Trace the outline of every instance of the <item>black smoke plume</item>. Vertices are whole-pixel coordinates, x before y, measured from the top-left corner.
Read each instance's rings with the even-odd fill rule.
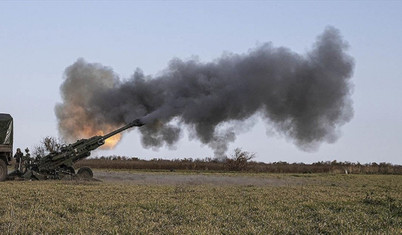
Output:
[[[287,137],[303,150],[315,150],[321,142],[334,142],[339,135],[339,128],[353,117],[350,80],[354,66],[353,59],[346,53],[347,43],[342,39],[338,30],[329,26],[317,39],[309,53],[301,55],[283,47],[273,47],[270,42],[254,48],[243,54],[225,54],[213,62],[203,63],[195,59],[185,61],[178,59],[171,60],[168,67],[157,76],[145,76],[139,68],[129,80],[122,80],[108,67],[79,60],[65,70],[65,80],[61,86],[62,102],[55,107],[61,135],[68,140],[84,137],[85,130],[101,130],[114,128],[140,117],[147,124],[140,128],[143,146],[150,147],[173,146],[180,138],[182,129],[187,128],[190,133],[190,138],[195,138],[214,149],[216,155],[221,155],[225,153],[228,143],[235,140],[236,133],[243,130],[252,116],[257,115],[266,121],[267,127]]]

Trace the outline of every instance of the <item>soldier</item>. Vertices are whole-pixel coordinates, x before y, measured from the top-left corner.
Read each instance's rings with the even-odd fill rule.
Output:
[[[28,167],[32,162],[32,160],[30,156],[29,150],[27,147],[25,150],[26,155],[25,153],[25,156],[23,156],[21,164],[24,168],[20,170],[23,170],[24,173]]]
[[[14,156],[15,160],[16,158],[15,171],[20,171],[21,169],[21,162],[23,157],[23,153],[21,152],[20,148],[17,148],[16,152]]]

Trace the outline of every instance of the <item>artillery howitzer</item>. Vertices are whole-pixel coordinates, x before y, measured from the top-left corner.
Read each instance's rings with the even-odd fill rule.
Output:
[[[132,122],[108,134],[101,136],[94,136],[88,139],[82,139],[66,146],[62,146],[59,151],[51,153],[41,158],[34,160],[26,165],[26,169],[24,172],[20,172],[20,176],[26,179],[34,179],[38,180],[49,179],[60,179],[66,176],[85,178],[92,178],[93,174],[92,170],[87,167],[80,168],[76,174],[73,165],[76,162],[89,156],[90,156],[90,152],[105,144],[105,140],[125,130],[136,126],[138,127],[144,125],[138,118]]]

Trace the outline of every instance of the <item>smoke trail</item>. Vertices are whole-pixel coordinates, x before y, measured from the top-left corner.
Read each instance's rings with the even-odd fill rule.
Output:
[[[313,150],[322,142],[334,142],[338,136],[338,129],[352,118],[353,114],[351,102],[351,85],[349,81],[353,71],[353,59],[346,53],[347,45],[342,39],[337,29],[329,26],[317,39],[311,51],[305,55],[300,55],[282,47],[274,47],[269,43],[259,46],[244,54],[226,54],[210,63],[202,63],[196,60],[185,61],[178,59],[173,59],[166,70],[156,77],[145,76],[139,68],[129,80],[120,80],[112,69],[101,65],[88,63],[81,59],[66,69],[64,82],[61,87],[63,103],[56,105],[56,113],[59,123],[60,134],[69,140],[82,136],[81,130],[109,128],[115,127],[139,117],[147,124],[140,129],[142,136],[142,144],[146,147],[160,147],[164,145],[173,146],[180,138],[182,128],[189,129],[192,137],[213,148],[216,155],[221,155],[226,151],[228,143],[235,140],[236,134],[251,116],[258,114],[266,121],[267,126],[287,137],[303,150]]]

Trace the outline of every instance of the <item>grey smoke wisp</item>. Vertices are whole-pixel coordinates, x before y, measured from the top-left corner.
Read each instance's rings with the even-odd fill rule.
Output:
[[[339,128],[353,117],[351,97],[351,78],[354,65],[352,57],[347,54],[347,44],[342,38],[338,30],[329,26],[317,39],[309,53],[301,55],[283,47],[273,47],[269,42],[241,54],[225,54],[213,62],[203,63],[195,59],[185,61],[178,59],[171,60],[167,68],[155,76],[146,76],[139,68],[130,79],[122,80],[108,67],[92,63],[88,63],[80,59],[66,69],[64,82],[61,87],[62,103],[56,105],[55,109],[61,135],[68,140],[84,137],[86,130],[102,130],[116,127],[140,117],[147,124],[140,128],[143,146],[157,148],[164,145],[173,146],[179,139],[184,128],[189,130],[190,136],[211,147],[218,156],[225,153],[228,143],[234,141],[237,133],[244,130],[252,116],[257,115],[263,119],[268,127],[285,136],[303,150],[314,150],[323,142],[333,143],[339,137]]]

